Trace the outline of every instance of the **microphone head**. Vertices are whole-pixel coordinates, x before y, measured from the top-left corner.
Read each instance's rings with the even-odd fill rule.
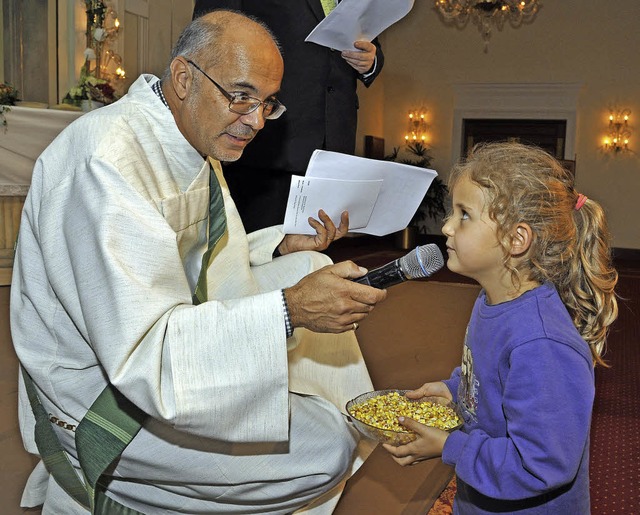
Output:
[[[408,279],[412,279],[428,277],[439,270],[444,266],[444,259],[440,250],[436,244],[428,244],[416,248],[406,255],[399,259],[399,265],[402,271]]]

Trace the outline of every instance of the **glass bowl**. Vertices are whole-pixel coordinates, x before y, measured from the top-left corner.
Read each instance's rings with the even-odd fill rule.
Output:
[[[396,392],[403,396],[407,390],[391,389],[368,392],[364,393],[347,402],[346,409],[349,418],[360,433],[369,438],[396,446],[403,445],[415,440],[416,435],[413,431],[407,430],[399,431],[391,429],[383,429],[372,425],[362,420],[358,419],[353,410],[354,407],[372,398]],[[440,397],[425,397],[417,400],[407,399],[408,402],[420,402],[427,401],[449,407],[453,409],[458,417],[459,422],[456,426],[445,429],[450,432],[460,428],[463,424],[463,419],[457,405],[447,399]]]

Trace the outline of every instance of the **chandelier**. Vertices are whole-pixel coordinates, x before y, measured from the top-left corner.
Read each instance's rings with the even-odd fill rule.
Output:
[[[464,28],[470,20],[477,26],[481,33],[484,41],[484,51],[487,52],[493,26],[501,31],[507,21],[513,27],[518,27],[524,23],[532,22],[540,6],[538,0],[435,0],[435,6],[445,23]]]

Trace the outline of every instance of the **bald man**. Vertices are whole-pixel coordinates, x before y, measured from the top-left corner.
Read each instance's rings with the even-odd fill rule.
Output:
[[[21,430],[28,451],[47,456],[42,434],[34,435],[35,418],[45,416],[38,429],[51,430],[75,473],[95,489],[80,493],[59,469],[59,454],[40,463],[31,475],[23,499],[24,506],[44,505],[43,513],[81,514],[95,501],[98,513],[283,514],[300,510],[329,513],[356,459],[358,436],[340,412],[346,400],[372,387],[352,329],[385,297],[385,292],[349,281],[366,271],[349,262],[333,264],[319,252],[348,231],[348,214],[336,225],[322,212],[310,222],[316,235],[285,235],[273,227],[247,235],[227,189],[219,161],[237,160],[258,131],[286,110],[277,98],[283,71],[282,57],[272,36],[262,24],[232,11],[215,11],[191,23],[180,36],[164,76],[141,75],[121,101],[84,115],[60,134],[38,159],[23,214],[14,268],[11,305],[12,338],[23,369],[20,388]],[[116,400],[105,412],[101,402],[105,396]]]

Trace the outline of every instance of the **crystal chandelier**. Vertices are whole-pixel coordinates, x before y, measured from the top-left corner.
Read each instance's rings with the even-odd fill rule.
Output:
[[[494,25],[500,31],[507,20],[512,27],[518,27],[533,20],[541,5],[537,0],[435,0],[435,8],[446,23],[462,28],[466,26],[471,19],[481,32],[485,44],[484,51],[488,52],[488,45]]]

